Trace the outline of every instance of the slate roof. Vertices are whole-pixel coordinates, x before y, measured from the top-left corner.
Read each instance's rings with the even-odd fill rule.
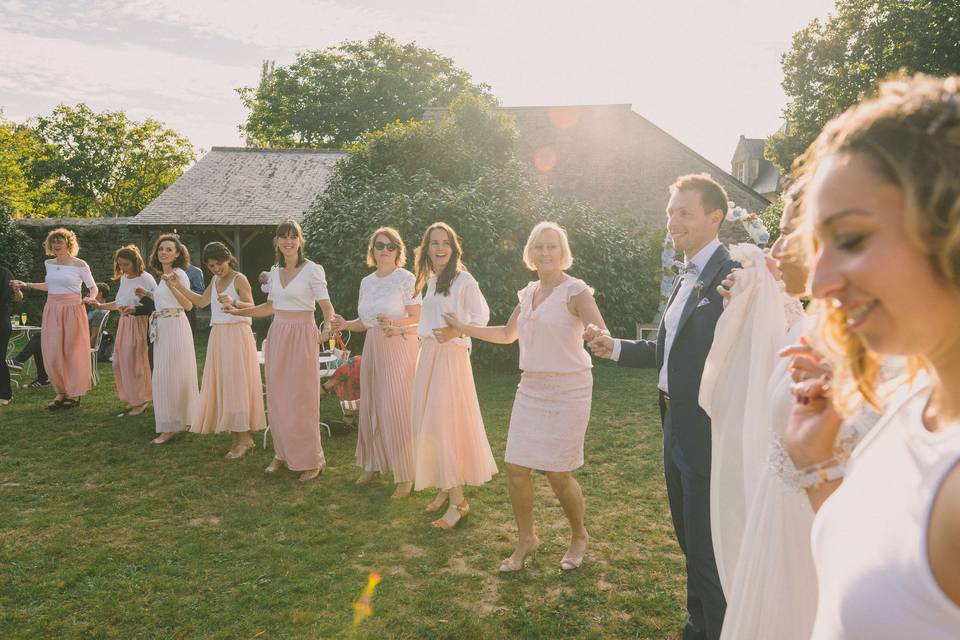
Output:
[[[280,149],[230,147],[213,147],[208,153],[130,221],[132,226],[273,226],[290,216],[300,221],[318,195],[325,189],[337,160],[346,156],[345,152],[332,150]]]

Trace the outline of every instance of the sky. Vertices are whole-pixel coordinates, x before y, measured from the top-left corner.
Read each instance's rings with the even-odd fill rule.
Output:
[[[85,102],[96,110],[123,110],[136,119],[155,118],[187,136],[197,148],[244,144],[237,128],[247,114],[234,89],[257,84],[262,62],[268,59],[280,66],[292,63],[298,52],[329,47],[345,40],[365,40],[382,30],[402,42],[412,41],[450,57],[476,81],[487,83],[505,106],[630,103],[636,111],[727,171],[739,136],[763,137],[779,128],[786,99],[781,88],[780,55],[789,48],[792,34],[816,17],[824,18],[833,9],[833,0],[277,0],[0,0],[0,106],[6,119],[17,121],[49,113],[57,104]]]

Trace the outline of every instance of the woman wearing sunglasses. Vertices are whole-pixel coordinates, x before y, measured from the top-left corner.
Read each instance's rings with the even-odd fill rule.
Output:
[[[411,493],[414,477],[413,438],[410,411],[410,403],[418,351],[416,328],[420,314],[420,296],[416,293],[415,276],[401,266],[406,262],[405,247],[398,230],[383,226],[373,233],[368,241],[367,265],[377,269],[361,281],[358,305],[359,318],[346,322],[340,315],[334,318],[334,328],[368,332],[362,352],[361,395],[356,461],[363,471],[356,484],[366,484],[378,473],[392,472],[396,486],[392,498],[405,498]]]

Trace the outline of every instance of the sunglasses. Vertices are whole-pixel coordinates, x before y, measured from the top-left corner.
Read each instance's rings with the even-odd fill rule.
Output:
[[[394,251],[398,248],[396,244],[392,242],[386,243],[380,242],[378,241],[374,243],[374,249],[378,251],[386,250],[390,251]]]

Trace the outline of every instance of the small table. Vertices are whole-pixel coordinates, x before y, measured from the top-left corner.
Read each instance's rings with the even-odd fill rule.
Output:
[[[22,348],[29,341],[33,334],[40,331],[42,327],[30,325],[21,325],[17,324],[12,326],[12,332],[9,344],[9,354]],[[11,380],[19,387],[21,378],[28,372],[31,365],[27,361],[18,373],[11,371]]]

